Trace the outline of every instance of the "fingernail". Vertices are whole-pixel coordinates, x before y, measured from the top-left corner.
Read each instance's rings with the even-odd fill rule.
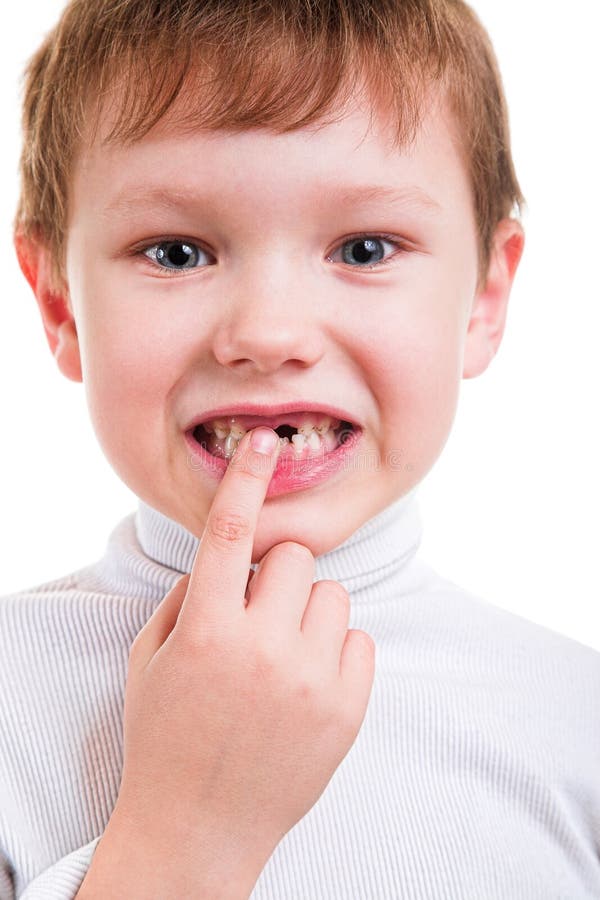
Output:
[[[260,427],[253,430],[251,437],[251,445],[253,449],[259,453],[266,455],[271,455],[279,443],[279,437],[274,430],[264,427]]]

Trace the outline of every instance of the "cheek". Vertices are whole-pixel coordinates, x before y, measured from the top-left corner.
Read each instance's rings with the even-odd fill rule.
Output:
[[[175,337],[169,334],[168,322],[152,322],[152,316],[142,316],[143,308],[136,304],[136,313],[123,302],[119,304],[116,300],[92,306],[93,298],[88,297],[89,309],[102,309],[102,314],[87,314],[82,357],[84,381],[90,414],[98,439],[107,453],[111,450],[120,454],[131,452],[134,439],[139,454],[148,443],[158,447],[164,439],[165,409],[169,393],[177,377],[177,345]]]
[[[381,440],[391,449],[403,454],[410,459],[436,456],[441,450],[451,428],[457,406],[462,370],[462,342],[459,316],[442,318],[432,315],[429,319],[398,326],[376,348],[370,347],[365,355],[365,364],[371,375],[371,389],[379,407],[380,415]]]

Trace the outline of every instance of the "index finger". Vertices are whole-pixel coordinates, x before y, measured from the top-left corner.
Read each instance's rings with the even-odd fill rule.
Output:
[[[273,429],[261,426],[244,435],[227,468],[214,498],[193,564],[186,596],[179,615],[182,627],[194,628],[204,615],[215,616],[231,614],[243,609],[257,522],[280,450],[279,437]]]

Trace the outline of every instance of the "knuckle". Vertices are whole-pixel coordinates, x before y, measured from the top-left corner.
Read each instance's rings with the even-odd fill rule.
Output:
[[[332,580],[326,580],[321,583],[325,585],[325,589],[328,595],[331,599],[336,601],[345,608],[349,606],[349,593],[340,583]]]
[[[361,631],[361,637],[363,648],[365,648],[374,655],[376,652],[376,645],[374,640],[367,632]]]
[[[209,517],[207,528],[209,539],[221,546],[229,546],[238,542],[248,537],[251,533],[252,528],[250,519],[246,514],[233,510],[227,510],[220,512],[216,512],[214,516]]]
[[[254,648],[254,652],[251,657],[251,669],[252,679],[256,679],[261,683],[272,683],[276,678],[279,679],[282,668],[282,663],[279,652],[274,646],[265,643]]]
[[[296,680],[292,688],[293,704],[303,710],[305,714],[309,715],[315,729],[321,734],[332,731],[346,730],[345,713],[341,707],[338,695],[334,692],[330,693],[324,690],[322,676],[305,674],[304,676]]]
[[[285,541],[279,545],[287,556],[295,557],[301,561],[314,562],[314,558],[312,552],[304,545],[300,543],[291,541]]]
[[[369,660],[375,656],[376,650],[375,642],[369,634],[359,629],[349,629],[349,638],[352,642],[353,652],[360,658],[364,660]]]
[[[293,690],[295,697],[295,702],[303,706],[311,706],[322,705],[322,686],[313,678],[305,674],[297,679],[294,685]]]

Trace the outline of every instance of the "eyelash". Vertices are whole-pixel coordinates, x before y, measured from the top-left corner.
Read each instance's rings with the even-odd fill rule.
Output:
[[[146,250],[157,249],[163,244],[181,243],[198,249],[210,256],[210,252],[204,249],[194,241],[187,238],[177,237],[166,237],[133,250],[133,255],[147,262],[156,272],[160,273],[160,277],[185,277],[184,273],[193,272],[199,269],[208,268],[208,266],[196,266],[185,269],[181,269],[165,267],[159,265],[146,255]],[[407,243],[400,240],[394,235],[383,234],[359,233],[345,238],[338,244],[333,252],[346,244],[362,240],[380,240],[391,244],[396,248],[396,252],[372,265],[362,265],[352,266],[346,263],[342,263],[347,269],[359,271],[370,271],[387,265],[401,253],[410,251]]]

